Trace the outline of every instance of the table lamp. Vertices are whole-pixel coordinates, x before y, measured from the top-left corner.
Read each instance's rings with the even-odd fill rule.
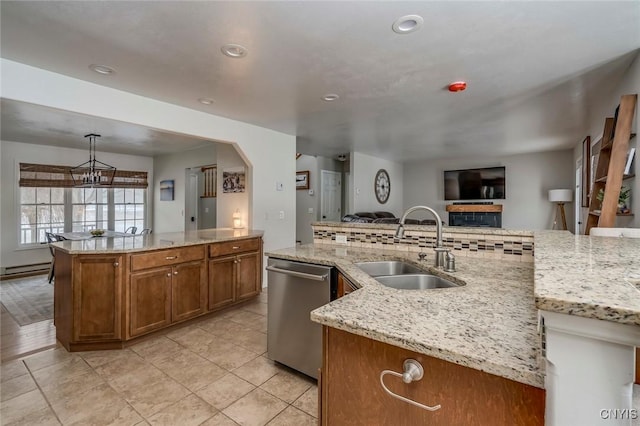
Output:
[[[548,191],[549,201],[557,204],[557,207],[554,219],[554,228],[557,221],[558,211],[560,212],[561,217],[564,230],[567,230],[566,216],[565,215],[564,204],[572,201],[572,197],[573,193],[571,189],[553,189]]]

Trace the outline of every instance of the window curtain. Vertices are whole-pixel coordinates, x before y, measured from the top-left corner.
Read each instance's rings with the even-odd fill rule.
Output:
[[[20,163],[20,172],[19,187],[58,187],[69,188],[75,186],[70,171],[73,167],[69,166],[46,165],[40,164]],[[113,183],[110,187],[117,188],[148,188],[147,172],[137,171],[116,170]]]

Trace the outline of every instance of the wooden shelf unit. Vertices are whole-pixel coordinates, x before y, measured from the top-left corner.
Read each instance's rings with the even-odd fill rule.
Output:
[[[624,168],[630,140],[635,134],[630,133],[637,101],[637,94],[632,95],[622,95],[616,119],[610,117],[605,119],[605,122],[600,152],[594,178],[594,182],[589,199],[589,212],[584,234],[589,235],[591,227],[615,227],[616,216],[633,216],[633,213],[618,213],[618,202],[623,180],[633,177],[633,175],[624,176]],[[597,195],[601,189],[605,192],[602,202],[597,199]],[[589,159],[583,159],[584,163]]]

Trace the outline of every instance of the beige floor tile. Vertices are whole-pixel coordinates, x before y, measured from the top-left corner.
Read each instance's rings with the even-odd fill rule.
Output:
[[[215,318],[215,320],[210,320],[199,323],[199,327],[208,332],[217,336],[222,337],[226,337],[228,334],[232,334],[241,331],[248,330],[249,328],[239,323],[233,321],[229,319],[221,319]]]
[[[248,326],[259,320],[264,316],[253,312],[246,311],[246,310],[239,309],[234,311],[230,318],[234,322]]]
[[[0,401],[5,401],[16,397],[33,390],[37,388],[36,384],[30,374],[24,374],[8,380],[3,381],[0,387]]]
[[[195,395],[191,394],[174,404],[166,408],[153,416],[148,420],[151,425],[173,426],[175,425],[186,426],[195,426],[199,425],[217,413],[216,409]]]
[[[233,373],[256,386],[260,386],[283,369],[277,366],[274,362],[262,356],[261,356],[254,359],[234,370]]]
[[[148,419],[155,414],[163,410],[188,395],[190,391],[172,379],[166,376],[149,384],[124,391],[122,394],[130,405],[145,418]]]
[[[228,340],[233,343],[257,354],[264,354],[267,350],[267,337],[266,333],[262,333],[254,330],[243,330],[226,336]]]
[[[216,336],[194,325],[186,328],[176,330],[168,334],[167,337],[185,347],[197,352],[198,350],[208,346],[211,342],[217,338]]]
[[[170,339],[165,336],[159,336],[131,346],[130,349],[140,356],[153,362],[169,356],[174,353],[182,350],[185,348],[173,340]]]
[[[213,406],[219,410],[222,410],[254,389],[256,387],[233,374],[229,374],[199,390],[196,394]]]
[[[266,316],[256,321],[250,325],[248,325],[249,328],[262,333],[267,333],[268,327],[268,319]]]
[[[81,425],[98,424],[103,425],[120,424],[133,425],[143,420],[121,396],[106,384],[104,384],[88,390],[79,397],[74,397],[69,399],[51,402],[53,409],[62,423],[66,425]]]
[[[195,391],[217,380],[226,374],[226,370],[186,349],[181,350],[183,351],[176,352],[158,362],[154,362],[155,366],[166,374],[192,391]]]
[[[68,352],[62,346],[57,348],[48,350],[23,358],[30,371],[35,371],[73,358],[77,358],[78,355]]]
[[[14,361],[3,362],[0,366],[0,381],[3,382],[17,377],[29,373],[23,361],[21,360],[12,360]]]
[[[296,408],[292,406],[289,406],[272,420],[268,424],[268,426],[317,426],[318,422],[317,419]]]
[[[121,357],[112,360],[96,367],[95,366],[95,371],[106,380],[110,382],[115,380],[121,377],[126,376],[136,371],[149,366],[145,360],[133,352],[132,351],[128,351]]]
[[[288,403],[292,403],[297,399],[315,383],[308,379],[287,371],[282,370],[261,385],[260,388],[266,391]]]
[[[63,381],[68,381],[78,376],[93,372],[91,368],[81,357],[72,357],[63,361],[35,371],[32,373],[34,378],[40,387],[45,388],[49,387]]]
[[[314,385],[309,389],[299,398],[295,401],[292,405],[301,410],[314,417],[317,417],[318,413],[318,391],[317,386]]]
[[[79,356],[83,358],[92,368],[96,368],[113,361],[125,359],[125,360],[129,359],[134,356],[132,351],[128,349],[122,349],[120,350],[89,351],[87,352],[78,352]]]
[[[104,379],[92,370],[83,374],[64,377],[57,377],[56,380],[50,380],[46,377],[44,384],[40,384],[41,390],[48,400],[53,403],[60,400],[64,400],[74,398],[82,398],[84,393],[91,389],[105,384]]]
[[[219,413],[214,416],[205,422],[199,426],[237,426],[238,424],[222,413]]]
[[[258,302],[251,303],[243,306],[242,309],[256,314],[266,316],[268,312],[268,308],[267,303],[263,303],[258,301]]]
[[[256,353],[238,346],[230,342],[218,339],[218,341],[212,342],[209,346],[202,348],[196,352],[201,356],[221,367],[227,370],[233,370],[250,361],[258,356]]]
[[[20,423],[22,419],[35,414],[40,413],[49,408],[47,403],[39,390],[36,389],[29,392],[24,393],[14,398],[3,401],[0,404],[0,410],[2,418],[2,424]]]
[[[266,392],[258,388],[251,392],[228,407],[222,412],[236,422],[244,426],[261,426],[266,424],[273,418],[287,407],[287,404]]]
[[[146,364],[136,370],[129,372],[126,374],[115,376],[108,380],[108,383],[117,391],[124,394],[135,393],[141,388],[149,387],[154,383],[167,378],[165,374],[154,366]]]
[[[25,416],[15,422],[7,423],[4,422],[4,417],[2,420],[2,425],[13,426],[52,426],[61,424],[58,420],[53,411],[48,407],[35,411],[30,412]]]

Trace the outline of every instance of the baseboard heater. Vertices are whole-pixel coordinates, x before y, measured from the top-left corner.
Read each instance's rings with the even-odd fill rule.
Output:
[[[50,267],[50,262],[43,262],[45,263],[40,263],[24,265],[4,267],[0,268],[0,279],[6,279],[11,278],[16,276],[33,274],[40,273],[47,273]]]

